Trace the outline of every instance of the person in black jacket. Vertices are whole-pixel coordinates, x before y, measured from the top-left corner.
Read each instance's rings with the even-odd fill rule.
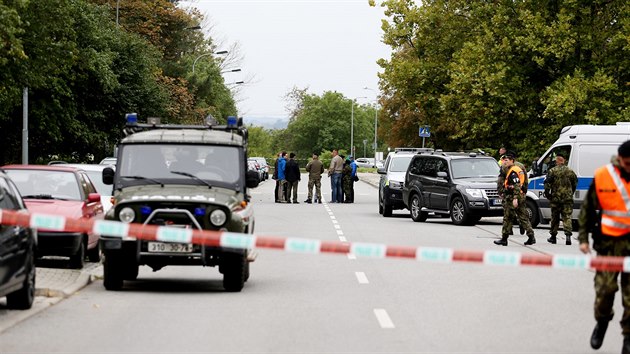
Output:
[[[296,154],[292,152],[289,156],[289,159],[286,165],[286,169],[285,176],[287,183],[287,202],[291,197],[292,193],[292,199],[294,204],[299,204],[297,196],[298,190],[298,184],[301,179],[300,173],[299,166],[295,158]]]

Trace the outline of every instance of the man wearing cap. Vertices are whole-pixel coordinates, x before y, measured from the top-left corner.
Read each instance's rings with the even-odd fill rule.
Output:
[[[592,182],[582,205],[579,217],[579,233],[578,238],[581,251],[586,254],[590,253],[588,234],[592,234],[593,248],[599,256],[611,256],[626,257],[630,256],[630,191],[630,141],[626,141],[619,147],[617,156],[612,159],[611,163],[596,170]],[[595,292],[594,315],[597,322],[592,334],[590,342],[592,348],[597,350],[601,347],[609,322],[614,317],[613,305],[615,294],[619,288],[617,277],[621,276],[622,305],[624,309],[620,323],[624,337],[622,353],[630,354],[630,273],[624,273],[597,270],[594,278]]]
[[[525,172],[519,166],[515,165],[515,157],[509,153],[503,156],[503,166],[507,169],[503,186],[504,212],[502,234],[502,238],[494,241],[495,244],[505,246],[508,244],[507,240],[510,234],[512,227],[512,221],[516,215],[518,219],[519,223],[527,233],[528,240],[523,243],[526,245],[532,245],[536,243],[535,236],[525,208],[525,195],[523,192],[523,187],[525,180]]]
[[[504,158],[508,155],[515,157],[514,165],[518,166],[524,173],[520,177],[524,179],[521,185],[521,191],[524,196],[527,192],[527,189],[529,181],[527,176],[526,169],[524,165],[518,161],[516,161],[516,153],[511,150],[508,151],[503,147],[499,150],[504,152],[500,157],[500,171],[497,182],[497,188],[499,196],[502,200],[502,204],[505,210],[506,205],[505,204],[504,191],[506,174],[509,168],[503,164]],[[520,234],[522,235],[525,234],[525,226],[518,222],[519,221],[515,218],[512,223],[517,222],[519,225]],[[510,229],[508,234],[513,235],[512,229]],[[525,206],[523,204],[523,209]]]
[[[556,236],[558,232],[560,218],[562,216],[564,233],[566,238],[566,245],[571,245],[572,228],[573,196],[577,186],[577,177],[574,171],[565,165],[566,157],[563,153],[557,153],[555,159],[556,165],[548,171],[544,184],[544,195],[550,201],[551,213],[550,237],[546,240],[550,243],[557,244]]]
[[[308,197],[306,203],[313,203],[313,186],[315,186],[316,192],[316,202],[321,204],[321,176],[324,172],[323,164],[318,158],[318,154],[313,152],[312,160],[307,163],[305,170],[309,173],[308,190]]]
[[[337,149],[333,149],[332,154],[333,158],[331,160],[330,166],[328,170],[328,175],[331,179],[331,186],[332,192],[331,199],[331,203],[341,203],[343,199],[342,181],[343,159],[339,155]]]

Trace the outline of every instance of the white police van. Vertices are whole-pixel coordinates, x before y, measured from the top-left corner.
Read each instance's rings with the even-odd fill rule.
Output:
[[[612,157],[616,155],[619,145],[630,139],[630,122],[619,122],[614,125],[577,125],[564,127],[561,132],[559,138],[545,153],[541,158],[534,162],[529,180],[527,196],[527,207],[533,227],[540,223],[549,224],[551,217],[550,202],[543,196],[544,188],[544,182],[548,170],[555,165],[555,158],[557,154],[562,153],[568,158],[567,164],[576,174],[578,178],[578,183],[574,198],[574,203],[572,219],[577,220],[582,202],[592,181],[596,169],[610,162]]]

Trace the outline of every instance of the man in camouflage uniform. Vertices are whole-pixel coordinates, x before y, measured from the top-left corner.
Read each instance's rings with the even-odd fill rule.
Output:
[[[593,247],[599,256],[607,256],[630,257],[630,222],[625,202],[628,197],[623,191],[630,192],[630,141],[626,141],[618,149],[618,156],[612,159],[612,163],[596,171],[595,176],[582,205],[579,216],[579,232],[578,239],[581,251],[586,254],[590,254],[588,234],[592,233]],[[619,288],[618,281],[619,272],[602,271],[598,270],[595,275],[594,282],[595,293],[594,316],[597,322],[592,334],[590,342],[592,348],[597,350],[601,347],[609,322],[614,317],[613,305],[615,294]],[[620,323],[624,337],[622,353],[630,354],[630,273],[625,272],[620,274],[621,280],[622,303],[624,310]],[[616,201],[621,207],[613,208],[609,207],[610,203]],[[611,186],[610,179],[617,182]],[[622,188],[616,188],[615,184],[621,185]]]
[[[306,203],[313,203],[313,185],[316,189],[316,202],[321,204],[321,176],[324,172],[323,164],[318,158],[318,154],[313,153],[312,160],[307,163],[305,170],[309,173],[308,190],[308,197]]]
[[[566,245],[571,245],[572,228],[573,196],[577,186],[577,177],[574,171],[565,165],[565,156],[561,154],[557,154],[555,159],[556,161],[556,166],[550,169],[547,174],[544,184],[544,195],[550,201],[551,213],[551,219],[550,236],[547,240],[549,243],[556,244],[556,236],[558,232],[560,218],[562,215],[564,233],[566,237]]]
[[[352,168],[350,164],[351,162],[349,158],[344,161],[342,173],[342,185],[344,197],[344,203],[352,203],[353,186],[352,173]]]
[[[497,190],[500,198],[502,198],[502,205],[504,209],[506,208],[504,194],[504,186],[505,182],[506,174],[509,168],[503,164],[503,160],[506,155],[510,155],[516,157],[516,154],[512,151],[506,151],[504,147],[501,147],[500,152],[502,151],[505,153],[500,156],[499,166],[500,164],[500,171],[497,182]],[[527,193],[528,184],[528,180],[527,173],[524,173],[522,177],[524,178],[524,182],[521,189],[523,196]],[[514,165],[518,166],[521,170],[525,172],[526,170],[524,165],[518,161],[514,160]],[[519,222],[519,229],[521,235],[525,234],[525,227]],[[509,235],[513,235],[512,229],[509,230]],[[516,218],[511,223],[518,222]]]
[[[525,196],[522,191],[524,186],[525,174],[524,170],[515,165],[514,156],[508,153],[503,158],[503,164],[507,169],[502,190],[504,203],[504,212],[502,234],[502,238],[493,242],[498,245],[507,246],[507,242],[512,226],[512,221],[516,215],[521,224],[527,232],[528,240],[523,244],[528,245],[532,245],[536,243],[535,236],[529,220],[525,206]]]

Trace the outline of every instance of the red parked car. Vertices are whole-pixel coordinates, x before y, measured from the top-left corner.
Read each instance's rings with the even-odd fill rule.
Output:
[[[103,218],[104,214],[100,196],[85,171],[76,168],[59,165],[46,166],[42,165],[8,165],[1,168],[9,175],[17,187],[26,205],[29,212],[64,216],[70,218]],[[97,262],[101,259],[98,247],[98,235],[46,230],[39,230],[37,253],[38,257],[53,255],[70,257],[70,267],[79,269],[83,267],[86,254],[89,261]]]

